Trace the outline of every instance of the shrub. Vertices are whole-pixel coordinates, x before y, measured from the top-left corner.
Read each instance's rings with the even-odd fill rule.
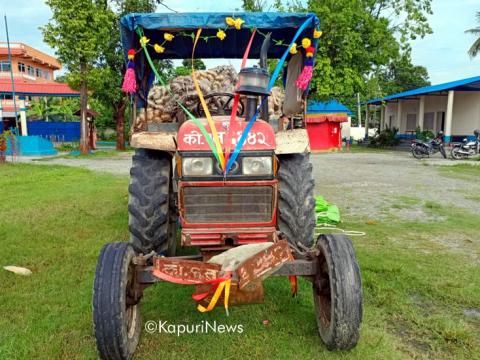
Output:
[[[387,128],[381,131],[377,130],[375,136],[371,138],[369,146],[372,147],[382,148],[383,147],[390,147],[397,146],[399,143],[399,139],[396,138],[397,132],[398,134],[398,129],[394,127],[395,128],[389,129],[391,128]]]

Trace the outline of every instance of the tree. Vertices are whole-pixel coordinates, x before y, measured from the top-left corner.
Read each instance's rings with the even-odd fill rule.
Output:
[[[112,14],[91,0],[78,0],[74,1],[64,0],[46,0],[47,5],[51,8],[52,17],[47,25],[41,27],[45,42],[54,48],[62,64],[72,73],[77,73],[80,81],[81,125],[80,150],[83,154],[88,152],[88,127],[86,115],[87,105],[87,98],[88,74],[99,56],[101,48],[104,42],[110,35]]]
[[[397,58],[392,61],[385,67],[379,70],[377,74],[381,90],[381,95],[388,94],[392,94],[430,85],[429,76],[426,67],[413,65],[411,61],[410,51],[406,51]]]
[[[477,56],[480,51],[480,11],[476,13],[477,24],[478,23],[479,25],[475,28],[473,28],[465,31],[468,33],[476,36],[477,38],[472,45],[468,51],[468,54],[473,58]]]
[[[181,76],[190,75],[192,71],[192,60],[190,59],[184,59],[182,62],[182,66],[176,67],[175,70],[175,75],[177,76]],[[205,70],[206,66],[204,62],[200,59],[194,59],[194,66],[196,70]]]
[[[128,97],[121,90],[123,75],[126,71],[125,60],[120,37],[120,18],[128,13],[137,12],[153,12],[160,1],[150,0],[114,0],[113,3],[106,0],[100,0],[104,11],[115,11],[110,23],[110,34],[104,43],[100,57],[95,71],[93,80],[95,84],[93,88],[94,96],[105,104],[111,104],[113,112],[114,121],[116,125],[116,150],[125,150],[125,113],[128,103]],[[173,71],[173,63],[169,60],[157,62],[161,74],[170,76]]]
[[[46,120],[49,119],[65,121],[70,120],[74,117],[74,113],[78,110],[79,103],[77,98],[56,98],[48,97],[46,98],[35,98],[31,100],[29,107],[27,111],[27,116],[30,118]]]
[[[431,13],[431,0],[310,0],[306,2],[295,0],[284,2],[280,0],[273,0],[276,9],[284,11],[294,11],[313,12],[320,18],[323,34],[318,46],[314,75],[310,87],[310,96],[319,99],[327,99],[336,98],[350,106],[355,105],[355,94],[360,91],[366,99],[372,91],[376,93],[381,92],[381,80],[376,75],[410,49],[408,41],[417,37],[422,37],[431,32],[426,16]],[[249,5],[250,1],[244,0],[244,6]],[[256,6],[258,1],[252,1]],[[372,86],[375,82],[379,86]],[[246,7],[245,10],[254,10]]]

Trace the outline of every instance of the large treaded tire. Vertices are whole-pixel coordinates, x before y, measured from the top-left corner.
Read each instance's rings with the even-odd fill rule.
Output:
[[[130,242],[137,252],[145,254],[150,253],[152,250],[159,254],[170,255],[175,246],[176,238],[176,233],[170,229],[174,220],[170,211],[172,198],[172,185],[171,176],[172,158],[170,154],[164,152],[146,149],[137,149],[132,159],[132,167],[130,171],[129,200],[128,204],[129,220]]]
[[[316,220],[315,213],[314,184],[312,165],[309,160],[309,154],[288,154],[279,156],[279,168],[278,172],[279,186],[278,210],[277,214],[278,218],[278,229],[287,236],[288,241],[295,245],[299,242],[308,247],[313,244]]]
[[[351,241],[344,234],[319,235],[316,246],[319,251],[318,260],[318,272],[314,279],[313,286],[313,292],[317,323],[320,336],[329,350],[347,350],[353,348],[358,343],[360,329],[363,313],[363,306],[361,276],[359,268]]]
[[[98,352],[101,358],[107,360],[125,360],[131,358],[138,344],[141,332],[141,320],[139,304],[133,302],[131,289],[134,281],[135,272],[132,260],[135,254],[131,245],[127,243],[109,243],[102,248],[98,261],[95,276],[93,294],[93,314],[94,330]]]

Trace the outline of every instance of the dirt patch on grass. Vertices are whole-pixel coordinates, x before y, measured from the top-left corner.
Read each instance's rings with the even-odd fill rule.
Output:
[[[472,194],[480,194],[480,181],[471,182],[472,174],[462,178],[445,176],[443,167],[425,165],[446,163],[451,160],[431,159],[431,162],[419,161],[413,159],[409,153],[397,152],[387,152],[383,153],[345,153],[317,154],[311,156],[316,182],[315,192],[322,195],[330,202],[338,204],[344,216],[356,219],[387,219],[392,215],[400,220],[423,219],[427,221],[442,221],[428,212],[428,202],[437,203],[443,206],[454,206],[464,208],[474,213],[480,213],[480,203],[471,198]],[[450,172],[461,171],[456,167],[451,167]],[[427,208],[417,205],[427,203]]]

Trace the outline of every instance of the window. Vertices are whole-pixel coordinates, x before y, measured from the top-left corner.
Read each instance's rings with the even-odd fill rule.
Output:
[[[20,62],[18,64],[18,68],[19,72],[20,72],[24,73],[26,69],[25,68],[25,64]]]
[[[8,61],[0,61],[0,72],[9,72],[10,70],[10,62]]]
[[[423,130],[430,130],[430,131],[434,130],[434,112],[424,113],[424,119]]]
[[[27,66],[28,73],[29,75],[34,76],[35,74],[35,69],[30,65]]]
[[[406,127],[406,131],[415,131],[416,129],[416,120],[417,118],[416,114],[407,114],[407,120]]]
[[[40,68],[36,68],[35,71],[36,77],[43,77],[43,72]]]
[[[44,71],[44,75],[45,79],[50,80],[50,73],[46,71]]]

